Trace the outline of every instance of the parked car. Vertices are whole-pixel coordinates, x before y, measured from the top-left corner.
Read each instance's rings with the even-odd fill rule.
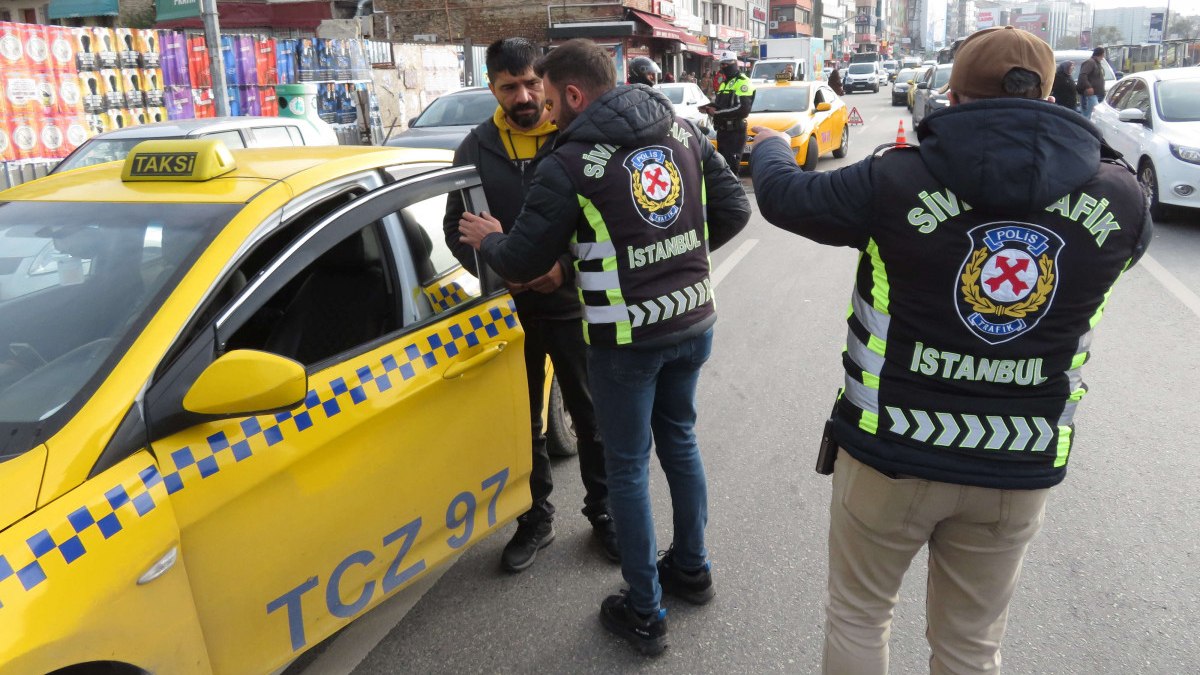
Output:
[[[887,60],[882,63],[883,69],[887,75],[889,82],[895,82],[899,68],[897,60]]]
[[[696,83],[663,83],[656,86],[673,104],[676,115],[697,124],[704,132],[711,128],[711,119],[707,114],[700,112],[698,108],[707,105],[711,102]]]
[[[777,85],[758,87],[748,121],[749,129],[760,126],[783,132],[789,136],[790,145],[797,162],[806,170],[814,170],[821,155],[831,151],[835,159],[847,156],[849,145],[848,106],[827,84],[820,82],[783,82]],[[742,160],[742,164],[748,164],[756,132],[749,131]]]
[[[410,120],[408,129],[389,138],[385,145],[399,147],[455,149],[475,126],[491,118],[496,111],[497,103],[491,91],[485,87],[472,87],[446,94],[434,100],[416,117]]]
[[[1126,160],[1134,167],[1150,201],[1152,216],[1163,219],[1171,206],[1200,208],[1200,66],[1146,71],[1125,76],[1109,91],[1104,101],[1094,109],[1091,119],[1109,145],[1123,154]]]
[[[50,176],[0,193],[0,242],[15,232],[57,251],[56,284],[0,301],[0,616],[0,671],[7,673],[269,673],[282,668],[389,597],[394,597],[529,508],[531,459],[523,335],[510,294],[496,275],[467,273],[445,244],[442,221],[451,195],[475,212],[487,208],[474,167],[451,167],[449,152],[354,146],[229,150],[215,139],[142,142],[125,160]]]
[[[916,67],[917,73],[913,79],[914,80],[908,89],[907,94],[907,108],[910,112],[913,111],[915,94],[917,90],[916,84],[923,80],[926,74],[934,66],[926,66],[922,65]]]
[[[913,102],[912,115],[912,125],[914,129],[931,112],[949,105],[947,94],[939,91],[949,82],[952,64],[943,64],[930,69],[926,73],[923,79],[917,83]]]
[[[906,68],[901,70],[897,73],[891,95],[891,103],[893,106],[900,105],[906,105],[908,101],[910,88],[914,87],[920,71],[914,68]]]
[[[81,145],[54,168],[50,173],[57,173],[106,162],[124,160],[132,148],[139,143],[148,140],[185,139],[207,139],[220,140],[230,149],[338,145],[338,139],[333,129],[323,122],[319,127],[306,120],[280,117],[238,116],[234,117],[193,119],[153,123],[106,132],[93,137]]]
[[[856,91],[871,91],[878,94],[882,82],[886,81],[886,76],[878,62],[850,63],[843,78],[843,89],[847,95]]]

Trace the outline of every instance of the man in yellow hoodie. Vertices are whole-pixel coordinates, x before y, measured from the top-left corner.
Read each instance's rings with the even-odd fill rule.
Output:
[[[509,283],[526,337],[525,348],[533,439],[533,467],[530,482],[533,507],[518,519],[518,529],[502,553],[502,567],[516,573],[531,566],[538,552],[556,537],[552,524],[555,507],[548,499],[553,487],[549,455],[541,422],[546,355],[551,359],[566,409],[570,413],[578,440],[579,468],[586,491],[582,511],[592,524],[594,535],[608,559],[619,562],[615,530],[609,511],[603,447],[600,440],[587,381],[586,346],[580,325],[581,307],[573,283],[573,259],[567,252],[542,276],[525,284]],[[546,109],[541,79],[534,74],[533,65],[540,53],[536,46],[524,38],[508,38],[491,43],[486,52],[489,86],[499,103],[493,118],[477,126],[456,150],[454,164],[477,166],[491,213],[507,232],[521,211],[526,190],[539,161],[551,151],[558,133]],[[446,242],[466,269],[476,274],[474,249],[459,241],[458,223],[464,210],[461,198],[450,198],[445,221]]]

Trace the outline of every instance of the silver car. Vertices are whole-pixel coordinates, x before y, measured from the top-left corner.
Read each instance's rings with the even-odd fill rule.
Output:
[[[132,148],[139,143],[148,140],[175,139],[204,139],[221,140],[229,149],[332,145],[338,145],[336,133],[327,124],[320,128],[306,120],[276,117],[239,116],[234,117],[191,119],[138,125],[103,133],[93,137],[80,146],[55,167],[51,173],[57,173],[101,163],[124,160]]]

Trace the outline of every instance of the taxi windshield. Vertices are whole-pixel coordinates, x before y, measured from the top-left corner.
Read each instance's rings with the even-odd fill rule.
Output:
[[[66,421],[129,344],[208,241],[241,207],[237,204],[187,204],[56,202],[0,202],[0,458],[25,451],[44,440]]]
[[[753,102],[751,112],[802,112],[809,109],[809,90],[808,86],[782,87],[772,87],[768,86],[757,88]]]

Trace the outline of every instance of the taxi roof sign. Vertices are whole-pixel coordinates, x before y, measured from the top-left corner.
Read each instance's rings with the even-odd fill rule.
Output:
[[[144,141],[134,146],[125,161],[121,179],[126,182],[153,181],[167,182],[188,181],[206,181],[229,172],[237,167],[230,150],[219,140],[164,139]]]

